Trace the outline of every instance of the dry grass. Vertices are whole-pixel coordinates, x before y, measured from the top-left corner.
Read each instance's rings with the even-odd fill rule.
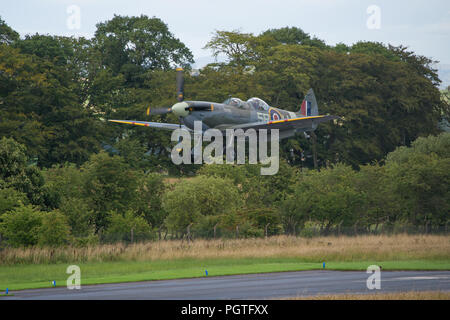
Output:
[[[409,291],[411,292],[389,293],[367,294],[350,294],[330,295],[326,295],[305,297],[287,298],[287,300],[450,300],[450,292],[432,291]]]
[[[415,260],[443,260],[450,259],[450,236],[426,235],[397,235],[389,236],[383,236],[331,237],[320,237],[311,239],[285,236],[277,236],[266,239],[212,240],[196,240],[189,244],[179,241],[158,241],[128,245],[120,243],[116,244],[91,246],[80,248],[71,247],[59,248],[7,248],[0,251],[0,264],[11,264],[22,263],[31,264],[69,262],[138,261],[169,260],[173,259],[192,258],[206,259],[211,258],[300,258],[304,261],[332,261]]]

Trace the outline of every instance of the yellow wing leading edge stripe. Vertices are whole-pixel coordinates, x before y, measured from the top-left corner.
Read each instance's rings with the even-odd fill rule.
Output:
[[[143,123],[133,121],[129,121],[113,120],[109,120],[107,121],[113,122],[127,124],[137,125],[146,126],[147,126],[148,128],[149,124]]]
[[[323,118],[324,116],[322,115],[320,116],[315,116],[303,117],[290,119],[286,119],[271,121],[268,122],[268,124],[273,124],[287,122],[302,120],[311,119],[319,118]]]

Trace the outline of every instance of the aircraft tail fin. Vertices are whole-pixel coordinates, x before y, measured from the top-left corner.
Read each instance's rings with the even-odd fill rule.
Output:
[[[313,90],[314,89],[309,89],[301,105],[300,110],[300,116],[318,116],[319,114],[318,107],[315,96]]]

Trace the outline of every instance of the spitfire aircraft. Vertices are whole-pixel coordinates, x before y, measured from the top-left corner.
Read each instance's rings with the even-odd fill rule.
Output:
[[[222,103],[201,101],[184,101],[184,84],[183,69],[178,68],[176,77],[177,85],[177,102],[172,107],[166,108],[147,109],[147,115],[156,115],[172,113],[179,117],[180,124],[141,121],[127,120],[108,120],[112,122],[136,125],[171,130],[182,128],[190,131],[194,131],[194,122],[201,121],[203,131],[210,129],[218,129],[223,132],[227,129],[241,129],[245,130],[253,128],[257,131],[260,129],[279,129],[279,139],[287,138],[294,135],[299,132],[314,131],[319,123],[339,118],[340,117],[329,115],[319,115],[318,108],[314,93],[312,89],[307,92],[306,96],[301,105],[299,112],[291,112],[269,106],[267,103],[260,99],[255,97],[245,101],[238,98],[230,97]]]

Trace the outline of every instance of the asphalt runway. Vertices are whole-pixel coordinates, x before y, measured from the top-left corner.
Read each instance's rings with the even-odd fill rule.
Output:
[[[0,297],[0,300],[18,299],[49,300],[76,300],[115,299],[126,300],[133,299],[186,300],[235,299],[267,299],[302,296],[311,296],[323,294],[348,294],[381,293],[405,291],[422,291],[429,290],[450,291],[450,271],[381,271],[381,289],[368,290],[366,283],[370,275],[362,271],[337,271],[317,270],[313,271],[288,272],[242,275],[171,280],[82,286],[79,290],[70,290],[64,287],[28,290],[11,292],[15,296],[5,297]]]

